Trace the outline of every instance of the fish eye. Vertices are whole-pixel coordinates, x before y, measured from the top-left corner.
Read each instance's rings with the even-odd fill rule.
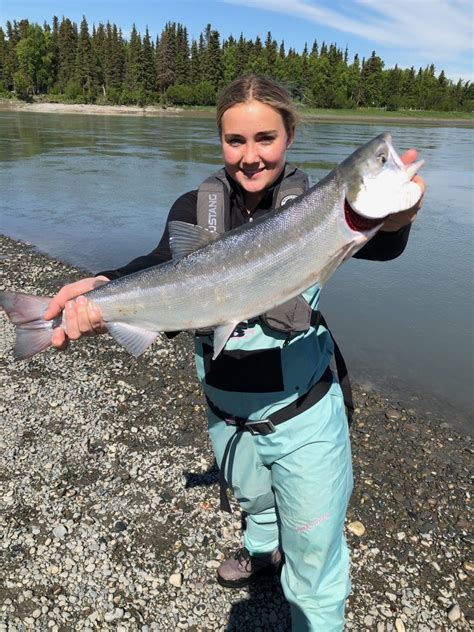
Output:
[[[387,157],[386,155],[382,153],[377,156],[378,161],[383,165],[384,164],[387,162]]]

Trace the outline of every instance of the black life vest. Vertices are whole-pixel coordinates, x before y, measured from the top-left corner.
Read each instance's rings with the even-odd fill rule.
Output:
[[[213,232],[223,233],[230,230],[230,200],[231,188],[224,169],[222,168],[206,179],[200,186],[198,190],[197,207],[197,224]],[[300,295],[271,310],[260,316],[259,320],[272,329],[286,333],[290,335],[307,331],[315,317],[313,311],[305,299]],[[283,178],[273,191],[273,199],[272,208],[276,209],[303,194],[309,187],[308,177],[304,172],[292,165],[288,164],[285,167]]]

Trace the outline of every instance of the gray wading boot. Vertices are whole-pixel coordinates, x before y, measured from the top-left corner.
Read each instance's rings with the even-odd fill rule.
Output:
[[[221,586],[229,588],[240,588],[250,583],[254,578],[264,574],[279,573],[282,563],[282,555],[279,548],[274,549],[271,553],[255,555],[251,555],[247,549],[243,547],[236,552],[233,557],[223,562],[217,570],[217,581]]]

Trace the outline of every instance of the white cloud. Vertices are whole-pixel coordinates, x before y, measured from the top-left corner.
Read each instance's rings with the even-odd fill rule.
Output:
[[[382,29],[389,31],[387,40],[404,47],[414,49],[422,52],[427,56],[434,56],[448,59],[471,50],[473,46],[473,21],[474,15],[473,4],[464,0],[433,0],[413,2],[402,0],[381,2],[376,0],[361,0],[358,4],[363,8],[370,9],[379,14],[378,20]]]
[[[223,0],[227,3],[286,14],[326,26],[393,48],[397,47],[405,51],[411,51],[427,62],[435,59],[441,61],[453,60],[460,55],[470,55],[472,64],[474,9],[473,0],[356,0],[341,2],[334,1],[329,9],[321,0]]]

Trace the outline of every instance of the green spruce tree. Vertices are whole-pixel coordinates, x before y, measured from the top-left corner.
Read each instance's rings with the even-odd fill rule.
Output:
[[[206,28],[205,39],[206,45],[203,57],[203,66],[202,68],[203,80],[208,82],[217,90],[223,81],[222,51],[220,45],[220,37],[218,31],[213,29],[209,23]]]
[[[77,42],[74,77],[77,85],[83,96],[94,98],[96,86],[94,74],[93,51],[92,53],[91,39],[89,33],[87,21],[84,15],[81,22],[79,36]]]
[[[235,54],[235,77],[238,77],[244,74],[248,65],[249,51],[247,43],[242,33],[236,45]]]
[[[277,57],[278,53],[277,48],[277,42],[273,39],[270,31],[268,30],[265,42],[264,51],[264,72],[270,76],[274,76]]]
[[[67,18],[63,18],[59,26],[58,33],[58,45],[59,61],[58,82],[60,89],[64,92],[67,86],[74,82],[77,43],[78,39],[77,26]]]
[[[13,91],[14,87],[13,75],[18,71],[18,60],[16,52],[16,46],[20,40],[20,36],[17,23],[12,24],[9,20],[6,23],[6,38],[7,42],[3,60],[3,81],[6,90]]]
[[[168,23],[165,27],[161,34],[159,46],[157,53],[157,79],[159,91],[162,95],[166,92],[167,88],[173,85],[176,80],[177,35],[175,23]]]
[[[146,31],[143,40],[143,86],[146,93],[150,96],[157,91],[156,65],[155,64],[155,52],[153,44],[150,37],[148,27],[146,27]]]
[[[175,79],[176,83],[184,85],[189,84],[190,78],[190,54],[188,36],[186,28],[179,24],[178,23],[176,31],[176,77]]]
[[[379,56],[373,51],[370,58],[363,64],[361,74],[363,105],[367,107],[380,107],[382,104],[382,78],[383,62]]]
[[[107,44],[107,37],[105,28],[103,24],[100,22],[97,28],[93,27],[93,31],[91,39],[92,55],[92,62],[93,74],[96,86],[103,97],[107,97],[106,62],[108,49]]]
[[[190,62],[190,76],[189,80],[191,85],[195,85],[201,81],[201,62],[200,55],[197,42],[194,38],[191,45]]]

